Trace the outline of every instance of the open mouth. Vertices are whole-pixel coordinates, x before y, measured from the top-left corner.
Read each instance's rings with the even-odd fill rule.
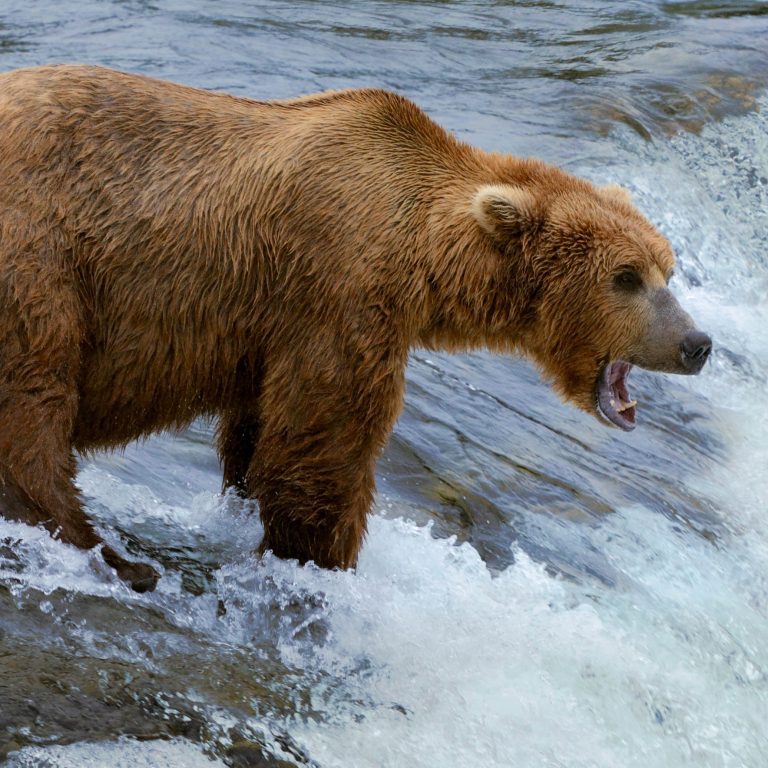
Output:
[[[598,379],[597,386],[597,411],[609,422],[626,431],[632,431],[636,425],[636,409],[637,401],[631,399],[626,382],[629,373],[632,367],[631,363],[619,360],[608,364],[603,369]]]

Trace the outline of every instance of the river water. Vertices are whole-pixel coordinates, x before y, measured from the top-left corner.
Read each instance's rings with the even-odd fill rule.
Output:
[[[768,448],[768,102],[768,2],[565,0],[474,2],[198,2],[131,0],[4,1],[0,5],[0,69],[58,61],[88,61],[259,98],[285,97],[330,88],[376,84],[406,93],[455,134],[485,148],[541,157],[599,182],[618,181],[671,240],[681,262],[672,288],[717,345],[711,362],[697,379],[632,373],[642,421],[633,434],[623,435],[560,403],[527,363],[481,352],[461,357],[415,351],[409,367],[407,405],[379,467],[376,507],[357,573],[328,573],[250,554],[260,539],[259,521],[247,504],[219,496],[220,472],[211,441],[214,425],[199,422],[180,435],[162,435],[114,454],[82,460],[78,481],[91,512],[113,539],[165,571],[155,594],[133,594],[94,558],[19,524],[0,522],[0,761],[17,768],[220,766],[599,768],[762,767],[768,763]]]

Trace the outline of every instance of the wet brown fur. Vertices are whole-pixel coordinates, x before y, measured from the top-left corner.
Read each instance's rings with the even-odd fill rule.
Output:
[[[51,66],[0,74],[0,476],[7,512],[45,525],[64,540],[88,549],[99,543],[74,486],[75,452],[114,448],[158,430],[178,429],[200,415],[217,415],[224,483],[259,501],[265,532],[263,547],[283,556],[343,569],[355,564],[374,490],[374,463],[402,407],[407,351],[416,346],[455,350],[480,347],[530,354],[565,397],[594,412],[594,383],[602,364],[642,346],[649,308],[616,295],[610,277],[623,264],[634,264],[649,282],[662,285],[673,260],[669,246],[618,188],[599,189],[543,162],[484,152],[454,139],[405,98],[380,90],[351,90],[277,102],[257,102],[89,66]],[[129,582],[148,575],[109,553],[107,558]]]

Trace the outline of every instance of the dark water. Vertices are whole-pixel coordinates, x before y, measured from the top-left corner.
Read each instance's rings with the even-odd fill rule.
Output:
[[[768,702],[768,420],[762,407],[768,374],[768,123],[764,115],[768,74],[768,2],[367,2],[349,3],[11,2],[0,5],[0,69],[64,60],[92,62],[259,98],[285,97],[330,88],[378,84],[412,97],[446,128],[485,148],[540,156],[600,182],[621,182],[672,241],[681,260],[674,290],[718,342],[713,362],[696,381],[633,373],[643,424],[631,435],[618,434],[560,403],[526,363],[482,353],[460,356],[415,352],[409,368],[407,406],[379,467],[376,513],[357,574],[331,574],[249,555],[260,539],[259,523],[246,504],[217,496],[220,478],[208,423],[82,463],[79,481],[92,513],[127,551],[152,559],[166,571],[156,594],[135,596],[93,559],[24,526],[0,522],[0,753],[12,766],[210,765],[415,766],[765,766]]]

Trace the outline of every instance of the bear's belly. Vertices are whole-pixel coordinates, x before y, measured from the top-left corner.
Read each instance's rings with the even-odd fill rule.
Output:
[[[192,340],[175,339],[175,343],[165,342],[155,337],[152,344],[131,346],[123,344],[119,349],[99,348],[86,355],[83,361],[79,383],[79,399],[73,439],[74,448],[81,450],[120,446],[158,430],[183,428],[198,416],[217,412],[226,401],[237,365],[236,356],[226,343],[214,344],[206,350],[198,339],[194,348]]]

